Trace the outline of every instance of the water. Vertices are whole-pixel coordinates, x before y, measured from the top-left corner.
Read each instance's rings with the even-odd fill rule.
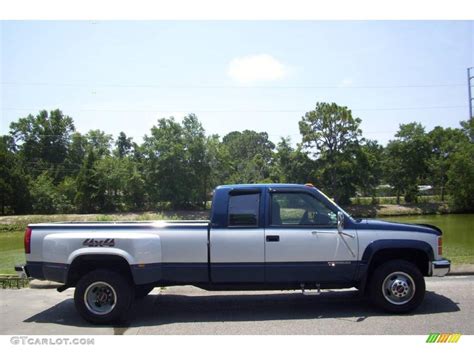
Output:
[[[447,215],[432,215],[410,216],[382,217],[383,220],[406,223],[422,223],[435,225],[443,231],[443,256],[451,260],[455,263],[474,263],[474,214],[451,214]]]

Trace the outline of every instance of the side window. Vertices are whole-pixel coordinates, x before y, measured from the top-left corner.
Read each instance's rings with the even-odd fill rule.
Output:
[[[228,210],[229,220],[229,226],[257,226],[258,224],[259,202],[260,198],[260,194],[257,193],[253,194],[231,195],[229,198],[229,206]]]
[[[271,225],[304,226],[309,225],[332,227],[337,225],[337,215],[331,210],[313,196],[303,193],[285,193],[272,193],[271,198]]]

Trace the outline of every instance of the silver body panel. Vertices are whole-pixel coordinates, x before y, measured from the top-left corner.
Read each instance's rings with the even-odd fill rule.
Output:
[[[265,260],[264,228],[229,228],[227,229],[214,229],[211,231],[210,242],[210,259],[212,263],[263,263]]]
[[[332,229],[322,228],[272,228],[265,231],[266,236],[278,235],[280,239],[279,242],[271,242],[267,241],[265,245],[265,262],[311,262],[334,261],[352,261],[357,260],[358,249],[356,231],[345,231],[349,234],[353,235],[353,238],[339,235],[336,228]]]
[[[31,241],[31,254],[26,254],[26,261],[31,262],[38,262],[71,264],[76,257],[87,254],[104,254],[121,256],[130,264],[147,264],[168,262],[177,263],[207,263],[207,242],[208,234],[206,222],[192,224],[195,228],[190,228],[188,223],[179,224],[162,222],[156,223],[151,222],[140,224],[111,224],[104,229],[104,224],[85,224],[69,225],[63,229],[58,224],[51,224],[51,229],[47,228],[47,224],[35,225],[42,227],[36,229],[34,224]],[[114,246],[91,247],[82,245],[84,241],[91,238],[97,240],[114,239]],[[78,226],[78,229],[70,228]]]
[[[199,224],[201,229],[188,229],[185,224],[181,230],[178,225],[173,224],[174,228],[166,228],[166,223],[146,223],[141,225],[153,226],[153,229],[140,229],[138,224],[136,229],[128,229],[112,228],[108,230],[94,229],[98,225],[90,224],[90,229],[81,223],[81,230],[62,229],[55,225],[49,230],[43,224],[41,229],[33,229],[31,254],[26,254],[27,261],[61,263],[70,264],[76,256],[86,253],[96,253],[122,255],[130,264],[141,263],[205,263],[208,259],[207,245],[209,232],[205,229],[206,223]],[[435,254],[435,260],[442,260],[441,256],[437,254],[437,237],[417,232],[365,230],[344,230],[348,234],[352,234],[353,238],[338,235],[337,230],[299,229],[230,228],[210,230],[210,254],[211,262],[220,263],[241,262],[239,263],[306,261],[343,261],[360,259],[368,245],[377,240],[388,239],[407,239],[424,241],[430,244]],[[82,242],[88,238],[100,239],[115,238],[115,247],[83,247]],[[276,243],[265,242],[265,235],[280,235],[280,241]]]
[[[102,254],[120,256],[126,260],[129,265],[163,265],[163,272],[171,281],[174,277],[185,282],[192,279],[204,283],[207,279],[207,265],[210,260],[210,275],[212,282],[220,283],[307,282],[318,280],[325,282],[336,280],[342,282],[350,282],[356,274],[356,268],[365,251],[373,242],[383,240],[418,240],[428,243],[434,251],[434,261],[430,265],[430,274],[434,276],[444,276],[450,269],[445,267],[437,267],[436,261],[443,259],[437,252],[438,236],[421,232],[393,230],[344,229],[341,235],[336,228],[293,228],[277,227],[263,228],[217,228],[209,230],[209,222],[187,223],[165,222],[150,222],[146,223],[79,224],[75,225],[46,224],[32,225],[31,254],[26,255],[26,261],[70,265],[80,255]],[[114,239],[114,246],[93,246],[83,245],[86,239],[102,240]],[[268,241],[266,236],[279,236],[278,242]]]

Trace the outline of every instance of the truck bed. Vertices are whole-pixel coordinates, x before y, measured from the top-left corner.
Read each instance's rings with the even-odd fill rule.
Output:
[[[106,222],[75,222],[31,224],[31,254],[25,254],[30,270],[36,269],[34,277],[64,282],[67,272],[75,260],[80,260],[83,255],[100,255],[104,258],[113,256],[125,259],[130,266],[134,274],[140,279],[139,283],[144,283],[159,279],[166,280],[206,282],[208,278],[208,256],[209,221],[183,221]]]

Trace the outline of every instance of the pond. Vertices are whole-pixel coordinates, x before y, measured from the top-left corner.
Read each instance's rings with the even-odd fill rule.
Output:
[[[431,224],[440,228],[443,232],[443,256],[449,259],[454,263],[474,263],[474,214],[449,214],[445,215],[431,215],[409,216],[383,217],[379,218],[383,220],[406,223],[418,223]]]

